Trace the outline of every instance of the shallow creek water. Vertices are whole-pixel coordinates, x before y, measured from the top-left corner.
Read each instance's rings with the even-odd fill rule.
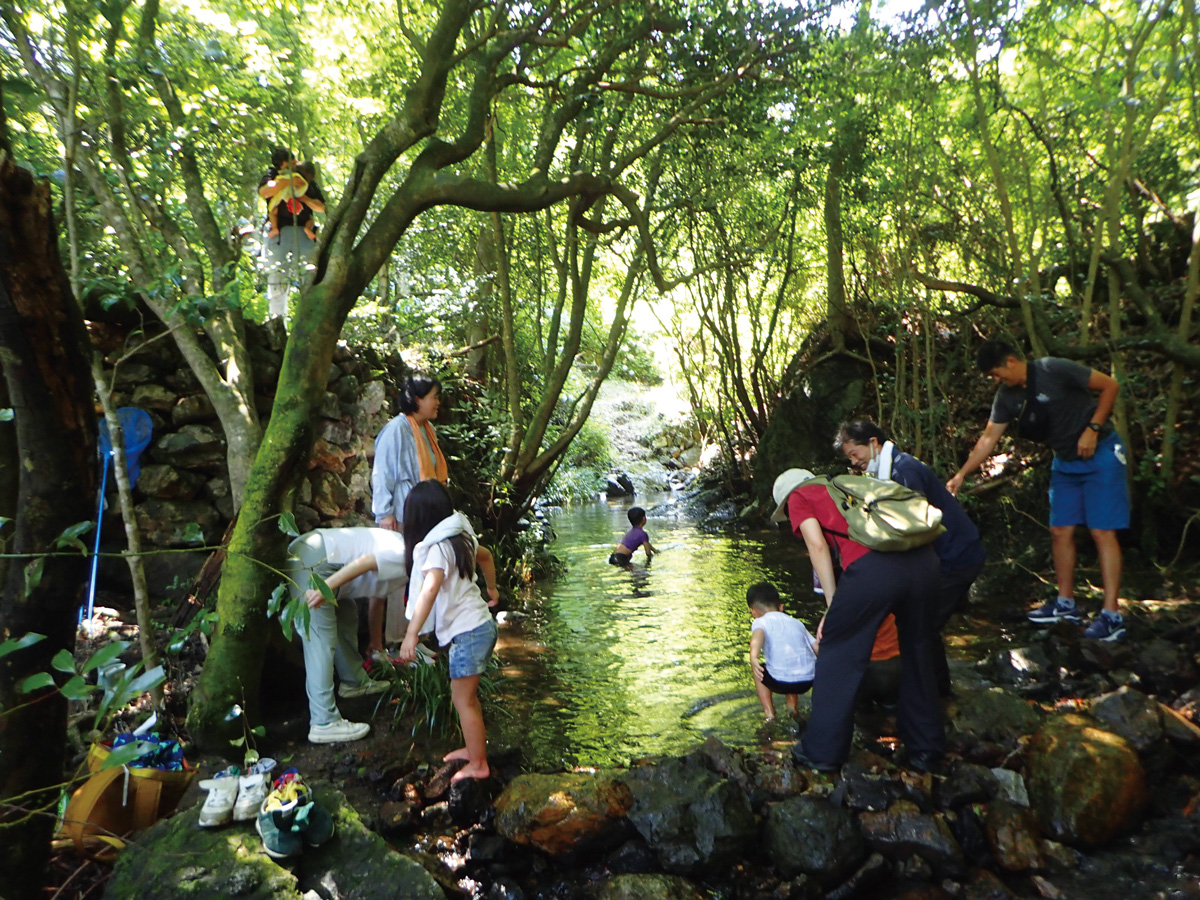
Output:
[[[629,567],[612,566],[607,560],[612,547],[629,527],[626,512],[631,503],[595,503],[557,513],[550,521],[558,537],[550,549],[568,565],[563,577],[538,585],[523,604],[527,619],[515,618],[502,632],[498,652],[505,665],[500,707],[511,715],[488,725],[522,747],[534,768],[624,765],[641,756],[681,752],[712,735],[733,747],[759,744],[763,713],[755,695],[747,659],[751,620],[744,600],[747,586],[764,579],[779,587],[788,613],[802,618],[814,631],[824,603],[811,589],[811,570],[800,542],[781,531],[704,534],[691,519],[671,514],[672,497],[638,499],[651,513],[646,529],[659,553],[648,563],[640,550]],[[776,698],[777,713],[785,712],[782,698]],[[965,634],[957,642],[975,641]]]

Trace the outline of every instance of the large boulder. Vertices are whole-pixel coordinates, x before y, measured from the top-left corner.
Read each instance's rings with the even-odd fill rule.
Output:
[[[251,821],[220,828],[199,828],[199,804],[149,828],[119,856],[104,894],[111,900],[180,900],[226,900],[232,896],[252,900],[299,900],[312,896],[352,897],[359,900],[444,900],[445,896],[431,875],[420,864],[390,849],[382,838],[366,829],[340,792],[330,786],[317,783],[314,787],[317,802],[332,813],[335,823],[335,836],[318,848],[306,848],[298,858],[277,862],[267,855]]]
[[[811,796],[800,796],[769,805],[765,829],[767,850],[783,878],[792,878],[800,874],[812,875],[819,883],[827,886],[839,884],[853,873],[866,856],[865,845],[850,813],[840,807],[832,806],[828,799]]]
[[[495,802],[495,827],[498,833],[513,843],[535,847],[551,855],[560,857],[586,850],[600,850],[614,847],[627,836],[625,817],[634,803],[630,790],[618,776],[608,773],[595,774],[525,774],[512,779]]]
[[[1026,750],[1027,784],[1032,805],[1044,830],[1057,841],[1081,847],[1097,846],[1131,829],[1139,820],[1148,800],[1146,777],[1137,753],[1123,738],[1099,727],[1095,721],[1083,716],[1071,714],[1050,720],[1033,738]]]
[[[626,780],[635,801],[628,818],[657,856],[663,868],[671,872],[684,874],[730,863],[742,857],[745,848],[757,833],[754,815],[745,792],[729,781],[716,775],[695,758],[669,758],[630,771]]]

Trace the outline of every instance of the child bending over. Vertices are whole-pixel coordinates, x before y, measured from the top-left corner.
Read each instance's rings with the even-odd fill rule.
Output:
[[[750,662],[758,696],[768,722],[775,718],[772,691],[784,694],[788,708],[793,715],[797,713],[799,696],[810,689],[814,679],[817,643],[802,622],[785,614],[779,593],[773,585],[762,581],[747,589],[747,603],[753,620],[750,644]],[[766,658],[760,663],[760,653]]]
[[[628,519],[633,527],[620,541],[608,559],[611,564],[618,565],[630,562],[633,554],[638,548],[644,546],[648,560],[656,551],[644,529],[647,519],[644,508],[635,506],[628,510]]]
[[[468,764],[455,773],[451,780],[490,777],[486,751],[486,734],[478,692],[479,679],[489,663],[497,638],[497,626],[488,608],[499,603],[492,553],[478,545],[467,517],[455,511],[446,487],[432,478],[415,485],[407,497],[403,512],[403,531],[410,582],[410,622],[398,655],[404,663],[415,662],[418,637],[430,617],[440,646],[449,645],[449,670],[452,700],[459,717],[465,746],[445,755],[444,761],[466,760]],[[484,575],[490,600],[485,602],[474,576],[477,562]]]

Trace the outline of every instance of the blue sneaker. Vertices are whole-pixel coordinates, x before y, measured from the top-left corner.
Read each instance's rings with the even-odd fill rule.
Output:
[[[1056,597],[1055,599],[1028,613],[1027,618],[1032,624],[1045,625],[1054,624],[1060,621],[1066,621],[1076,623],[1082,621],[1078,610],[1074,604],[1068,605]]]
[[[1108,642],[1118,641],[1125,636],[1126,630],[1123,618],[1120,614],[1112,614],[1103,610],[1100,615],[1090,623],[1083,633],[1083,637]]]

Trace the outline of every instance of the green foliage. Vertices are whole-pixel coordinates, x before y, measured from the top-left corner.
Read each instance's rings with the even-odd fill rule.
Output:
[[[408,717],[412,717],[410,733],[414,737],[423,731],[431,735],[445,734],[458,724],[451,696],[447,653],[425,655],[419,652],[417,662],[409,666],[383,663],[381,673],[391,686],[390,692],[382,695],[377,708],[390,698],[394,698],[392,705],[393,723],[397,724]],[[497,693],[500,667],[498,659],[493,656],[480,680],[478,691],[486,720],[499,714],[500,710],[494,699]]]

